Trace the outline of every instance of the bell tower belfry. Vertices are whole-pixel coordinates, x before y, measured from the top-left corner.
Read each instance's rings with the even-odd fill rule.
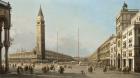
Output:
[[[45,59],[45,25],[44,16],[43,15],[41,5],[36,19],[36,38],[37,36],[36,41],[36,50],[37,58],[41,59]]]

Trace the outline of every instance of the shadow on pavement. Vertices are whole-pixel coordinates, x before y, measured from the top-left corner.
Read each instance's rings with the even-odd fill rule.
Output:
[[[66,73],[62,74],[56,73],[47,73],[45,74],[18,74],[20,75],[16,74],[4,74],[0,75],[0,78],[89,78],[85,75],[73,73]]]

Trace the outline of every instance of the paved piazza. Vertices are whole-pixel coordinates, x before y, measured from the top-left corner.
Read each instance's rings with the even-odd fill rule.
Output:
[[[97,68],[93,73],[88,73],[87,71],[87,67],[85,66],[80,66],[76,65],[75,67],[74,65],[72,69],[65,69],[65,73],[64,74],[60,74],[54,71],[50,72],[46,74],[44,74],[40,71],[42,70],[35,69],[35,74],[32,74],[32,75],[28,73],[20,74],[22,75],[17,75],[16,72],[13,71],[11,74],[5,75],[0,75],[0,78],[140,78],[140,74],[138,73],[133,73],[125,74],[120,72],[114,71],[109,71],[104,73],[101,68]],[[85,75],[83,75],[81,74],[81,70],[84,70],[85,71]]]

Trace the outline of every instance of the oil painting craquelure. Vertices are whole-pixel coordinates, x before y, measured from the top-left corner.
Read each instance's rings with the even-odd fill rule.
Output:
[[[0,0],[0,78],[140,78],[140,4],[140,0]]]

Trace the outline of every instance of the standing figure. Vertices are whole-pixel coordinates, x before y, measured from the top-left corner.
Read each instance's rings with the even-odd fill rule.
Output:
[[[88,72],[92,73],[93,71],[93,70],[92,66],[89,66],[88,68]]]
[[[103,68],[103,72],[107,72],[107,67],[105,65]]]

